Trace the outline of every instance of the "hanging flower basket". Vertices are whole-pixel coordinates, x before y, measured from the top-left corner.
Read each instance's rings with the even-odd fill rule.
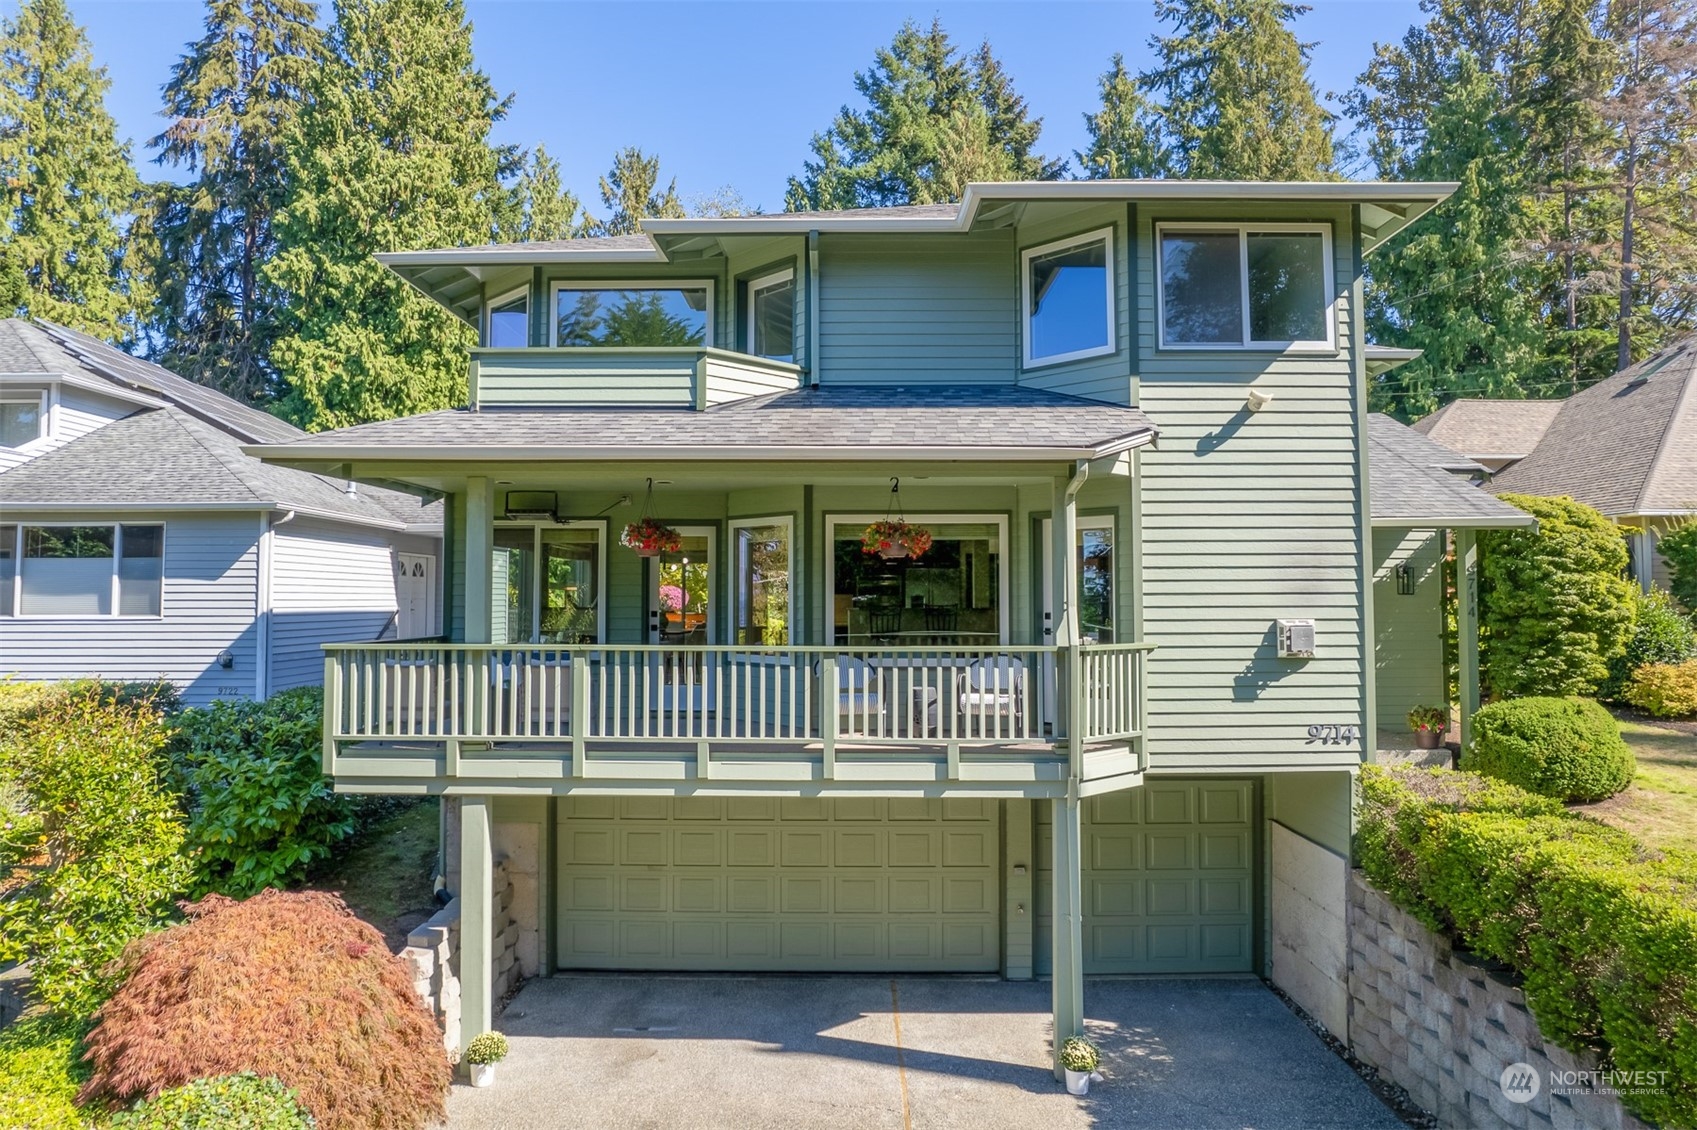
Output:
[[[681,537],[676,530],[654,519],[645,518],[626,526],[620,539],[621,545],[631,549],[642,557],[654,557],[664,553],[675,552],[681,548]]]
[[[922,556],[930,547],[932,540],[931,532],[924,527],[910,524],[903,520],[886,519],[872,523],[863,531],[862,544],[863,552],[869,555],[876,554],[887,560]]]

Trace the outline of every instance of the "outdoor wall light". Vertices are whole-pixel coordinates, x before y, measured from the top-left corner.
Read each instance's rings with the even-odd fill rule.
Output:
[[[1250,412],[1259,412],[1272,402],[1273,398],[1272,393],[1256,389],[1250,389],[1247,396],[1246,406]]]
[[[216,662],[221,669],[229,669],[233,668],[235,658],[233,653],[227,649],[223,649],[216,655]]]
[[[1395,567],[1395,575],[1398,594],[1407,596],[1415,594],[1415,581],[1411,565],[1405,561],[1398,563]]]

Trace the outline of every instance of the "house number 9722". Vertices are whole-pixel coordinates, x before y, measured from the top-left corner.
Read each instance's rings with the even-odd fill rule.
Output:
[[[1353,724],[1315,724],[1308,727],[1308,744],[1347,745],[1356,742],[1360,735],[1360,728]]]

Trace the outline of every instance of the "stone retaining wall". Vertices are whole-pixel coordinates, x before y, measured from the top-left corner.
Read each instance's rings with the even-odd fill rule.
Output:
[[[458,1059],[461,1042],[460,931],[461,903],[457,897],[409,934],[401,954],[412,972],[415,990],[442,1027],[444,1043],[452,1059]],[[493,991],[497,1002],[515,988],[521,976],[519,923],[513,919],[514,887],[505,859],[494,865]]]
[[[1436,1116],[1441,1126],[1499,1130],[1648,1130],[1612,1096],[1551,1094],[1551,1073],[1595,1071],[1595,1058],[1578,1056],[1545,1042],[1519,988],[1509,978],[1478,965],[1371,887],[1358,871],[1351,871],[1348,883],[1349,937],[1349,999],[1348,1044],[1356,1057],[1405,1090],[1414,1102]],[[1536,1096],[1525,1104],[1508,1101],[1501,1084],[1504,1068],[1517,1062],[1531,1066],[1541,1082]]]

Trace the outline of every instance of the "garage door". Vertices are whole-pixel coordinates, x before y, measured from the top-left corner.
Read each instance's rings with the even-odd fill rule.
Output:
[[[1084,954],[1087,974],[1144,973],[1243,972],[1253,971],[1253,783],[1240,780],[1157,780],[1140,787],[1087,800],[1084,806]],[[1051,872],[1039,862],[1039,968],[1047,972],[1051,932]],[[1038,860],[1053,859],[1048,805],[1039,805]]]
[[[559,807],[558,961],[562,968],[801,971],[993,971],[999,968],[999,806],[995,801],[919,799],[611,798],[564,798]]]

